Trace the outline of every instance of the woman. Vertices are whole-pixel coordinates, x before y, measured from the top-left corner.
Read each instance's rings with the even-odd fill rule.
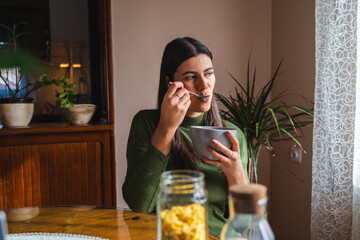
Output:
[[[195,39],[187,37],[174,39],[166,47],[162,58],[158,99],[158,108],[154,110],[144,110],[137,113],[133,120],[129,136],[127,150],[128,169],[123,188],[123,195],[130,208],[146,212],[154,212],[157,200],[161,173],[167,170],[178,169],[195,169],[205,174],[206,188],[208,192],[209,214],[209,233],[218,236],[228,216],[227,199],[228,187],[234,184],[247,184],[247,176],[244,170],[247,162],[247,152],[245,139],[242,132],[234,125],[221,119],[213,92],[216,79],[212,62],[212,54],[207,47]],[[211,148],[207,149],[219,161],[209,160],[205,158],[197,159],[189,135],[189,127],[195,125],[222,126],[237,128],[238,133],[236,137],[229,132],[228,136],[233,145],[231,149],[225,147],[215,139],[212,142],[224,155],[218,153]],[[189,90],[200,95],[210,95],[209,97],[201,99],[189,94]]]

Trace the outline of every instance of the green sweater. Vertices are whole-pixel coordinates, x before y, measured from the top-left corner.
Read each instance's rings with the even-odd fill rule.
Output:
[[[156,128],[158,114],[157,110],[142,110],[135,115],[133,119],[129,135],[127,149],[127,162],[128,164],[126,177],[122,188],[124,199],[131,209],[138,210],[144,212],[155,212],[157,197],[159,190],[160,176],[164,171],[173,169],[171,153],[165,155],[152,145],[151,138]],[[226,176],[218,166],[207,164],[200,160],[199,170],[205,174],[205,183],[208,194],[208,211],[209,233],[219,237],[222,228],[228,217],[228,186]],[[200,117],[186,117],[180,126],[180,131],[191,144],[190,133],[189,135],[190,126],[199,125],[203,117],[203,113]],[[228,127],[237,128],[237,136],[240,146],[241,157],[244,169],[246,169],[247,159],[247,153],[246,142],[242,131],[233,124],[225,121],[224,124]]]

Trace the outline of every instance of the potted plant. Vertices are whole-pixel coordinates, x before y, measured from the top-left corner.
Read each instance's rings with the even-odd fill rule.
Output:
[[[12,28],[1,23],[0,26],[8,30],[9,31],[8,42],[3,43],[0,47],[0,83],[3,87],[0,93],[0,121],[4,126],[11,127],[22,127],[28,125],[33,115],[34,106],[33,101],[29,96],[32,92],[47,84],[45,82],[42,84],[38,82],[33,85],[30,81],[31,76],[30,72],[40,69],[41,65],[29,54],[17,46],[17,40],[24,35],[28,33],[24,32],[18,34],[16,30],[18,26],[27,23],[23,22],[22,23],[14,24]]]
[[[60,109],[62,114],[71,124],[76,125],[83,125],[88,124],[92,117],[96,109],[96,105],[92,104],[74,104],[76,99],[75,97],[78,93],[74,89],[76,86],[73,84],[68,84],[69,78],[55,79],[50,80],[46,78],[46,74],[41,82],[52,82],[50,83],[61,87],[61,91],[56,95],[61,101],[60,103],[61,107]]]
[[[29,97],[33,92],[44,86],[55,85],[61,87],[61,91],[57,96],[61,101],[61,111],[64,117],[71,123],[77,125],[87,124],[95,112],[96,106],[91,104],[74,104],[76,94],[78,93],[73,89],[77,86],[68,83],[69,78],[56,78],[51,80],[44,74],[34,83],[30,82],[31,76],[31,72],[40,70],[42,66],[29,54],[17,46],[17,40],[27,32],[17,33],[17,26],[27,23],[22,22],[14,24],[12,28],[1,23],[0,26],[8,30],[9,32],[8,42],[0,46],[0,84],[2,83],[4,87],[0,93],[0,122],[6,127],[23,127],[28,125],[32,118],[34,109],[33,99]]]
[[[248,61],[246,86],[244,86],[234,77],[230,75],[237,85],[235,88],[236,95],[227,97],[216,93],[217,100],[223,104],[226,110],[220,110],[222,117],[238,126],[244,133],[246,139],[248,150],[248,172],[250,182],[257,182],[257,161],[262,145],[271,151],[275,155],[272,142],[292,140],[304,151],[300,143],[297,139],[300,135],[301,128],[313,122],[313,108],[307,108],[295,105],[289,105],[280,100],[284,95],[284,91],[269,100],[269,95],[275,83],[278,78],[279,72],[282,62],[280,62],[273,76],[257,94],[254,94],[256,74],[256,68],[250,81],[250,57]]]

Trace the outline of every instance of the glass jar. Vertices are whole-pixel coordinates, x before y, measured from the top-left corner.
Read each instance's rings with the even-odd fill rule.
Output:
[[[248,185],[232,185],[229,190],[230,194],[229,199],[229,209],[230,213],[229,222],[224,227],[221,233],[221,240],[241,240],[245,239],[250,240],[271,240],[275,239],[273,232],[267,220],[264,216],[266,208],[267,198],[266,193],[267,189],[264,185],[256,184],[252,184]]]
[[[157,205],[157,224],[158,240],[187,239],[206,240],[208,239],[207,200],[207,193],[205,189],[204,174],[198,171],[186,170],[165,171],[161,176],[160,189]]]

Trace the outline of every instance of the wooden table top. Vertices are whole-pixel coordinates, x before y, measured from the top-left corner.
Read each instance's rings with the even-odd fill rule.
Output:
[[[5,211],[7,219],[9,233],[21,233],[36,232],[59,233],[85,235],[113,240],[124,240],[129,239],[133,240],[140,239],[144,239],[148,240],[157,239],[157,222],[156,215],[129,211],[130,210],[100,208],[87,206],[77,206],[73,207],[39,207],[11,209]],[[209,240],[218,240],[215,236],[209,235]]]

